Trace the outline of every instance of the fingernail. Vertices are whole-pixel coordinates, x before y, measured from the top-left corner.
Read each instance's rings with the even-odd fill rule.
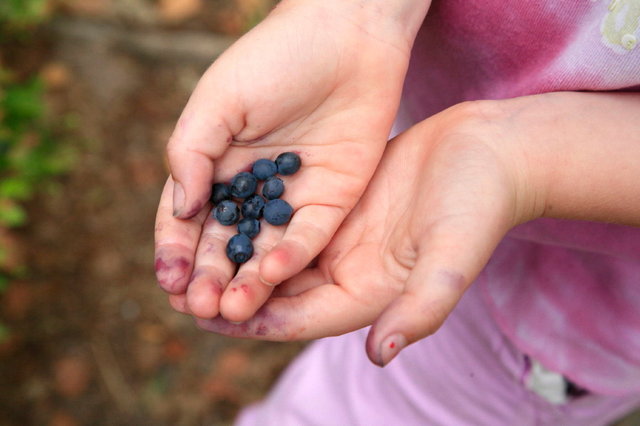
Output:
[[[259,277],[260,282],[267,286],[274,287],[276,284],[269,282],[265,280],[260,276]]]
[[[403,335],[399,334],[393,334],[384,339],[380,345],[379,350],[379,357],[381,361],[382,366],[386,365],[397,356],[397,355],[403,348],[407,346],[407,340]]]
[[[178,217],[184,208],[185,198],[185,194],[183,186],[179,182],[175,182],[173,192],[173,216]]]

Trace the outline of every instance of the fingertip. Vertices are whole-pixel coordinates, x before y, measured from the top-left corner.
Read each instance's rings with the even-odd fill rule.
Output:
[[[173,152],[170,160],[171,173],[174,184],[172,198],[173,216],[180,219],[188,219],[196,215],[207,203],[211,194],[214,169],[213,160],[202,155],[188,151],[181,153]]]
[[[281,244],[271,250],[262,260],[259,267],[259,279],[264,284],[272,287],[291,277],[287,266],[291,263],[291,254],[289,250]]]
[[[291,241],[282,241],[267,254],[261,261],[259,269],[260,279],[264,284],[272,286],[277,285],[290,278],[304,269],[309,264],[312,259],[307,259],[307,252],[301,244]]]
[[[227,321],[235,324],[242,323],[250,319],[255,312],[256,308],[252,302],[254,298],[253,290],[250,285],[236,283],[232,282],[227,288],[220,298],[220,304],[219,311],[221,316]]]
[[[377,333],[374,325],[368,333],[366,347],[367,356],[371,362],[379,367],[383,367],[389,364],[409,343],[409,341],[403,333],[397,331]]]
[[[174,181],[173,194],[173,217],[179,217],[184,209],[185,199],[185,192],[183,187],[180,182]]]
[[[196,200],[188,201],[191,197],[187,197],[181,184],[177,183],[174,187],[173,212],[173,217],[180,219],[190,219],[199,213],[206,203],[210,195],[210,192],[198,195]]]
[[[186,289],[191,272],[192,264],[186,255],[174,255],[173,253],[160,251],[156,257],[154,266],[158,283],[163,290],[173,295],[184,293]]]
[[[379,367],[383,367],[383,363],[380,356],[379,347],[377,343],[375,327],[370,327],[365,344],[365,351],[371,363]]]
[[[171,294],[168,298],[170,306],[176,311],[184,314],[188,314],[190,313],[186,302],[186,298],[185,294],[179,294],[175,295]]]
[[[214,278],[198,274],[189,285],[186,294],[186,302],[189,312],[195,316],[202,319],[210,319],[216,317],[219,313],[219,305],[223,287],[220,281],[215,280]]]

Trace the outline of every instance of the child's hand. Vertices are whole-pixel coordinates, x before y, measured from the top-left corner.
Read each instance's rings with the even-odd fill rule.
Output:
[[[486,263],[497,244],[513,225],[541,216],[562,217],[640,225],[640,142],[637,119],[640,109],[640,97],[636,94],[557,93],[502,101],[485,101],[459,105],[416,125],[390,143],[368,189],[313,268],[280,285],[268,301],[251,320],[236,326],[220,318],[197,321],[203,329],[228,335],[273,340],[310,339],[345,333],[373,323],[366,346],[370,359],[380,365],[386,364],[405,346],[436,331]],[[225,292],[222,305],[249,303],[241,292]]]
[[[424,0],[375,1],[283,1],[272,15],[236,43],[216,61],[201,79],[179,121],[167,149],[172,175],[163,193],[156,220],[156,269],[160,285],[170,293],[183,296],[189,287],[188,299],[179,298],[196,315],[209,318],[218,314],[218,294],[234,276],[235,267],[224,257],[224,247],[232,231],[207,218],[207,204],[212,182],[227,180],[259,158],[273,158],[283,151],[296,151],[302,157],[303,169],[288,180],[285,197],[297,212],[285,231],[272,229],[259,235],[255,257],[238,271],[251,286],[261,285],[260,281],[277,284],[303,269],[326,245],[340,224],[361,196],[379,161],[397,108],[413,40],[429,2]],[[266,299],[271,288],[263,285]]]
[[[488,259],[494,248],[507,230],[523,217],[529,206],[522,205],[516,165],[506,160],[505,143],[482,119],[475,104],[463,104],[418,124],[389,143],[381,163],[365,194],[322,255],[317,265],[278,287],[274,295],[251,320],[241,325],[232,325],[219,318],[199,323],[203,328],[224,334],[282,339],[313,338],[345,333],[375,322],[368,344],[368,353],[375,363],[386,364],[403,346],[436,331]],[[248,303],[245,293],[226,291],[222,298],[222,305]]]

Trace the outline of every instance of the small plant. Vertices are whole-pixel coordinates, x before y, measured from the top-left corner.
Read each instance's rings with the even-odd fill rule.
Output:
[[[67,149],[63,149],[46,118],[46,110],[44,100],[44,84],[35,76],[19,80],[15,76],[19,70],[13,70],[0,63],[0,234],[6,235],[9,229],[24,225],[27,219],[24,203],[33,197],[36,191],[46,187],[47,179],[68,169],[72,159]],[[46,15],[45,0],[0,0],[0,39],[4,45],[18,39],[22,43],[29,39],[30,29],[38,25]],[[7,238],[0,240],[0,295],[12,281],[25,273],[24,265],[17,265],[11,261],[11,247],[6,245]],[[0,322],[0,342],[6,338],[9,332],[6,326]]]
[[[41,22],[46,14],[46,0],[2,0],[0,3],[0,25],[4,27],[14,28],[32,25]]]
[[[43,85],[38,79],[34,78],[24,83],[11,82],[7,72],[0,71],[5,76],[0,78],[0,227],[14,227],[24,224],[26,215],[21,203],[31,198],[40,183],[46,178],[63,172],[68,166],[67,156],[61,156],[60,151],[44,118]]]

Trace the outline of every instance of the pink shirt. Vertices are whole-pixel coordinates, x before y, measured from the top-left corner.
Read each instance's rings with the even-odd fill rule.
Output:
[[[435,0],[415,44],[401,108],[400,126],[406,126],[461,101],[479,99],[499,99],[552,91],[569,90],[579,91],[640,90],[640,0],[565,0],[561,1]],[[597,392],[616,394],[640,392],[640,229],[607,224],[542,219],[517,227],[502,242],[478,280],[491,312],[504,333],[522,350],[552,370],[562,373],[576,383]]]

